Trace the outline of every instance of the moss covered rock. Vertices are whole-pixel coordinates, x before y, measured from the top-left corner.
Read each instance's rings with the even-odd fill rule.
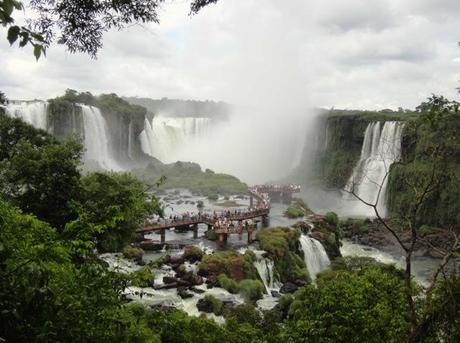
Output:
[[[269,253],[274,262],[275,270],[279,280],[284,283],[290,281],[302,280],[309,281],[309,275],[303,258],[303,254],[299,245],[300,231],[296,229],[284,228],[279,227],[262,230],[258,232],[257,237],[259,240],[261,248]]]
[[[240,254],[236,251],[232,250],[227,250],[223,251],[217,251],[210,255],[205,255],[202,259],[199,265],[199,273],[206,276],[213,275],[215,278],[221,274],[224,274],[235,281],[239,281],[244,279],[257,278],[257,272],[252,263],[253,256],[249,254],[245,255]]]

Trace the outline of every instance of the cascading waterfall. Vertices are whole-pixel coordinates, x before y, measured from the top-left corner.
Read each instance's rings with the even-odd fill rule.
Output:
[[[197,118],[189,117],[179,118],[155,116],[151,123],[146,117],[144,125],[144,129],[140,135],[141,146],[144,153],[157,158],[163,162],[173,162],[177,160],[176,156],[179,150],[184,147],[206,137],[209,134],[210,118]]]
[[[394,162],[399,161],[401,154],[401,140],[403,128],[403,124],[396,121],[386,121],[381,129],[381,122],[373,122],[368,125],[365,132],[361,153],[361,157],[345,187],[348,192],[353,192],[360,198],[369,203],[377,203],[377,207],[381,216],[386,216],[387,212],[386,203],[386,190],[388,182],[388,172],[390,167]],[[372,208],[360,202],[359,204],[355,204],[355,211],[365,215],[374,215]],[[348,200],[351,197],[347,196]]]
[[[118,171],[123,170],[123,169],[111,155],[109,148],[108,131],[106,121],[98,108],[81,104],[83,120],[85,136],[84,139],[84,144],[86,149],[85,156],[85,161],[96,161],[102,169]]]
[[[322,244],[317,240],[309,236],[305,235],[301,235],[300,240],[301,245],[304,255],[305,262],[311,278],[313,280],[315,280],[317,274],[325,269],[330,265],[330,261],[326,252]]]
[[[271,290],[279,290],[281,286],[279,282],[276,281],[273,272],[274,264],[273,260],[262,256],[266,251],[254,251],[256,255],[256,261],[253,263],[258,272],[259,275],[263,283],[265,288],[268,295],[271,296]]]
[[[30,124],[36,128],[47,130],[48,123],[47,118],[47,103],[43,101],[35,101],[31,102],[10,102],[6,108],[6,114],[12,117],[20,118],[27,123]]]

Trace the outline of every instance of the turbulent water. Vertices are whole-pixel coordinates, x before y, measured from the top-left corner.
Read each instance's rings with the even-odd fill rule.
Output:
[[[280,283],[276,281],[273,270],[274,266],[274,262],[270,259],[262,256],[265,251],[254,251],[256,255],[256,260],[254,263],[254,265],[257,270],[266,290],[267,294],[271,297],[271,291],[274,290],[279,291],[280,287],[281,287]]]
[[[27,123],[35,127],[40,129],[47,130],[48,123],[47,118],[47,103],[43,101],[35,101],[33,102],[16,102],[10,103],[7,107],[7,114],[12,117],[20,118]]]
[[[145,122],[144,129],[140,136],[142,150],[149,155],[157,158],[163,162],[167,163],[176,161],[181,149],[191,144],[195,144],[199,140],[205,139],[209,133],[210,127],[210,118],[179,117],[181,118],[155,116],[151,123],[146,117]]]
[[[119,171],[123,169],[117,162],[110,150],[109,135],[107,124],[99,109],[95,107],[84,105],[80,105],[82,109],[82,113],[84,126],[84,144],[86,149],[85,154],[85,162],[94,161],[100,165],[103,169],[110,170]]]
[[[300,240],[301,246],[304,253],[304,257],[311,279],[315,280],[317,274],[325,269],[330,265],[330,261],[324,248],[321,243],[317,240],[313,238],[306,235],[301,235]]]
[[[395,121],[386,121],[383,125],[379,122],[373,122],[368,125],[365,132],[360,159],[353,171],[352,175],[348,181],[345,189],[349,192],[354,192],[358,197],[367,202],[372,204],[377,203],[377,207],[381,216],[386,216],[387,212],[386,201],[386,192],[388,181],[388,175],[389,169],[392,164],[400,159],[401,151],[401,140],[403,127],[402,123]],[[356,201],[351,203],[354,208],[354,212],[364,215],[373,215],[374,213],[372,208],[359,201]],[[352,195],[347,195],[346,198],[351,199]]]

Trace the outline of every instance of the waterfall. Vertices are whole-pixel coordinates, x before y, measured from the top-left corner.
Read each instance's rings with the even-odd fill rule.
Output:
[[[345,189],[349,192],[354,191],[355,194],[367,202],[374,203],[378,200],[377,206],[381,216],[386,216],[387,212],[386,203],[386,190],[388,182],[388,172],[390,167],[394,162],[399,161],[401,154],[401,140],[403,127],[402,123],[395,121],[386,121],[381,129],[381,122],[373,122],[368,125],[365,132],[360,159],[353,171],[352,175],[348,181]],[[373,214],[372,209],[366,205],[361,203],[357,205],[361,210],[362,214]]]
[[[315,280],[317,274],[325,269],[330,265],[330,261],[324,248],[322,244],[317,240],[313,238],[306,235],[301,235],[300,240],[301,246],[304,253],[304,257],[306,265],[312,280]]]
[[[144,129],[140,136],[141,145],[143,152],[162,161],[167,163],[177,161],[176,156],[180,149],[192,144],[198,140],[205,138],[209,133],[210,118],[201,118],[185,117],[183,118],[155,116],[151,122],[145,118]]]
[[[123,169],[115,160],[111,154],[109,149],[108,130],[106,121],[98,108],[81,104],[83,120],[84,128],[84,143],[86,151],[85,152],[85,162],[94,161],[103,169],[110,170],[119,171]]]
[[[7,115],[21,119],[25,122],[39,129],[47,130],[48,123],[47,118],[47,103],[43,101],[34,101],[32,102],[12,102],[7,105],[6,110]]]
[[[279,282],[276,281],[273,272],[274,264],[273,260],[269,259],[270,258],[263,257],[263,254],[267,252],[264,251],[253,251],[256,255],[256,261],[254,261],[254,265],[257,270],[260,277],[263,283],[265,288],[268,295],[271,296],[271,290],[279,290],[281,286]]]

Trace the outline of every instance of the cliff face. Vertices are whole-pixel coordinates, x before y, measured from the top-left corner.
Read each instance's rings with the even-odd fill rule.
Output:
[[[327,187],[340,188],[344,187],[354,168],[359,159],[365,130],[369,121],[359,116],[331,116],[327,118],[325,132],[325,147],[318,160],[318,175]]]
[[[323,127],[319,129],[319,133],[322,137],[324,148],[319,150],[314,162],[314,177],[327,187],[342,189],[351,175],[360,157],[366,127],[370,122],[396,120],[405,122],[401,145],[401,155],[402,164],[393,165],[388,176],[387,201],[390,217],[403,217],[407,215],[411,205],[415,198],[415,193],[408,185],[414,185],[420,188],[428,182],[435,169],[436,189],[427,196],[421,209],[417,215],[418,223],[436,226],[459,225],[460,221],[460,205],[459,201],[460,187],[460,118],[458,114],[443,119],[436,128],[428,128],[420,119],[420,114],[367,112],[353,113],[332,113],[327,114]],[[433,159],[432,148],[440,145],[446,154],[444,159],[439,160]]]
[[[84,139],[85,132],[82,109],[78,104],[83,104],[98,107],[105,120],[107,127],[108,138],[109,147],[113,155],[121,162],[128,163],[133,167],[147,164],[151,159],[143,153],[138,137],[144,128],[144,121],[146,117],[146,109],[140,106],[132,105],[113,94],[103,95],[95,97],[87,93],[73,93],[68,91],[64,96],[49,100],[47,108],[48,126],[48,131],[57,137],[63,139],[71,135],[77,135]]]

